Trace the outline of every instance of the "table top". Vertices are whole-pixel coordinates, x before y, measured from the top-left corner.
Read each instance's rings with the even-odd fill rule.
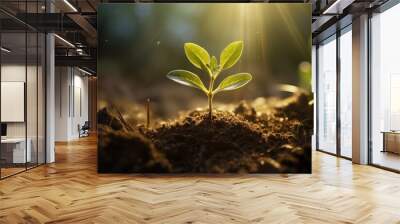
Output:
[[[1,143],[20,143],[25,141],[25,138],[4,138],[6,139],[1,139]],[[30,140],[28,139],[27,139],[28,141]]]
[[[381,133],[388,134],[400,134],[400,131],[381,131]]]

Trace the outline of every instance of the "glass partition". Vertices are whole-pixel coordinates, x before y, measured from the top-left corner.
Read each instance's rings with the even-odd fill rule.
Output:
[[[27,145],[26,104],[25,106],[26,92],[26,80],[27,69],[26,62],[27,58],[26,45],[26,32],[11,32],[7,33],[3,32],[1,35],[1,45],[2,49],[1,64],[1,123],[2,128],[1,145],[1,175],[4,177],[26,170],[26,162],[30,162],[31,154],[29,143]]]
[[[38,164],[44,164],[46,156],[45,153],[45,101],[46,97],[45,95],[46,91],[45,90],[46,86],[45,81],[46,81],[45,76],[45,69],[46,61],[45,63],[46,58],[45,45],[46,43],[45,34],[41,33],[38,33],[38,63],[37,68],[38,72],[37,81],[37,103],[38,101],[37,110],[37,116],[38,114],[37,121],[38,127],[37,140],[37,154],[38,152],[37,160]]]
[[[38,51],[37,47],[38,37],[37,33],[32,31],[28,31],[27,36],[27,96],[26,100],[27,120],[27,144],[28,142],[27,150],[30,151],[30,157],[27,166],[28,168],[33,167],[37,165],[38,155],[38,143],[37,139],[38,125],[38,113],[37,100],[38,96],[37,94],[38,90],[37,86],[38,82],[38,65],[37,67],[38,59]]]
[[[45,163],[45,60],[46,56],[45,49],[45,35],[34,28],[10,16],[0,12],[0,20],[6,19],[7,23],[0,22],[0,45],[1,49],[0,66],[0,82],[1,98],[0,96],[1,126],[0,163],[0,178],[4,178],[37,166],[37,165]],[[30,2],[22,1],[18,3],[20,12],[36,13],[44,9],[38,5],[43,5],[44,1],[38,1]]]
[[[318,110],[318,144],[317,149],[331,153],[336,153],[336,127],[336,79],[337,75],[336,68],[336,37],[335,35],[319,45],[318,50],[318,61],[317,59],[318,67],[318,100],[317,104]]]

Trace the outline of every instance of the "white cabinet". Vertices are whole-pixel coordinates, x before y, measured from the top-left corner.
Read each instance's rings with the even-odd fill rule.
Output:
[[[28,138],[26,142],[25,143],[25,138],[9,138],[5,139],[1,140],[2,147],[12,148],[12,163],[20,163],[31,162],[32,158],[31,147],[32,149],[32,143],[31,139]],[[25,144],[27,143],[26,152],[25,149]]]

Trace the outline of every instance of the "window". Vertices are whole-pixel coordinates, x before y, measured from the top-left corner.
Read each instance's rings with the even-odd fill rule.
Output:
[[[370,129],[372,145],[371,150],[371,161],[373,164],[397,170],[400,170],[400,105],[399,101],[400,91],[400,65],[399,61],[400,43],[400,31],[397,24],[400,20],[400,6],[399,4],[381,13],[373,15],[371,19],[371,79],[370,118],[371,122]]]
[[[333,36],[318,46],[318,52],[318,100],[317,104],[318,110],[318,149],[324,151],[332,153],[336,153],[336,125],[336,78],[337,74],[336,67],[336,36]]]
[[[339,156],[351,159],[352,155],[352,28],[351,24],[339,31],[339,36],[334,35],[319,44],[317,52],[317,83],[318,87],[317,98],[317,112],[318,116],[317,120],[318,134],[317,144],[318,150],[338,155]]]
[[[352,158],[352,38],[351,25],[341,32],[340,41],[340,89],[340,125],[340,154],[345,157]]]

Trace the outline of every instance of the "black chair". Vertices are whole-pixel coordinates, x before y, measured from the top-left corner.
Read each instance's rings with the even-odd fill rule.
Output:
[[[90,125],[89,121],[85,121],[84,125],[80,127],[80,125],[78,125],[79,137],[79,138],[84,137],[90,136],[89,135]]]

